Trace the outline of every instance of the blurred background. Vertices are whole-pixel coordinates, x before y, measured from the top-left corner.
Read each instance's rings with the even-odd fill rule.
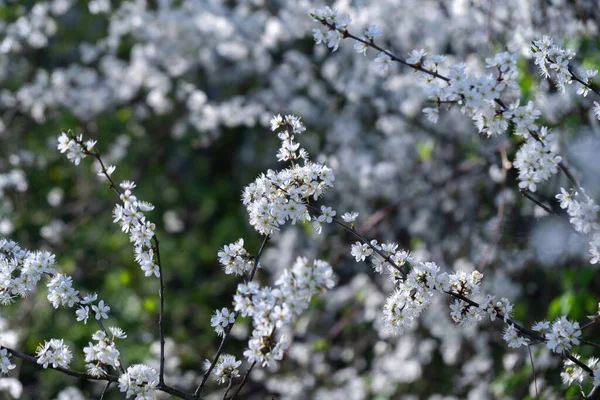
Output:
[[[218,249],[242,237],[249,252],[256,255],[262,238],[251,228],[240,200],[243,188],[268,169],[282,168],[275,156],[279,143],[267,124],[272,114],[296,114],[308,128],[299,140],[315,159],[328,164],[336,173],[336,185],[324,200],[341,214],[352,209],[361,213],[356,226],[369,239],[397,241],[420,261],[433,260],[446,271],[479,269],[484,275],[484,291],[515,301],[515,318],[526,325],[565,314],[582,323],[597,310],[600,288],[597,268],[589,264],[587,242],[523,197],[518,190],[515,170],[510,167],[519,137],[485,138],[457,108],[442,112],[437,126],[428,122],[421,111],[427,100],[412,71],[395,66],[385,77],[375,71],[371,49],[365,57],[355,52],[350,41],[343,41],[335,53],[313,43],[311,11],[328,3],[353,17],[349,30],[359,35],[372,22],[383,30],[381,45],[402,56],[418,47],[466,63],[471,74],[485,73],[485,58],[504,50],[518,53],[522,104],[531,99],[543,112],[542,121],[560,136],[560,153],[592,198],[600,198],[600,127],[591,114],[592,98],[557,92],[551,81],[541,79],[529,56],[530,41],[546,34],[577,52],[576,63],[584,68],[600,68],[600,10],[595,0],[472,0],[292,1],[257,0],[235,1],[0,0],[0,234],[31,250],[46,249],[55,253],[61,269],[72,275],[78,290],[96,292],[112,307],[111,324],[121,326],[129,336],[120,345],[123,363],[157,362],[158,281],[142,276],[128,239],[111,220],[116,197],[97,176],[90,159],[75,168],[56,149],[56,137],[67,128],[94,139],[107,164],[116,164],[115,181],[135,180],[137,197],[157,206],[148,216],[157,226],[166,283],[167,383],[191,391],[200,381],[202,360],[213,357],[220,340],[209,325],[214,309],[230,306],[238,279],[225,275],[217,261]],[[267,285],[298,256],[325,258],[338,276],[336,288],[317,299],[294,327],[292,344],[278,371],[255,369],[243,398],[322,399],[535,399],[531,366],[527,349],[509,350],[501,339],[501,323],[463,329],[450,320],[446,299],[439,298],[412,332],[393,338],[381,326],[381,306],[393,286],[366,263],[355,263],[348,247],[356,240],[330,226],[319,236],[306,226],[289,226],[269,241],[257,279]],[[74,350],[73,369],[84,370],[83,348],[97,327],[76,323],[73,309],[52,309],[42,287],[37,295],[1,309],[0,339],[31,355],[39,343],[53,337],[64,337]],[[99,399],[103,386],[23,363],[0,382],[4,399]],[[561,385],[561,360],[542,347],[532,347],[540,399],[559,399],[577,396],[577,388]],[[225,350],[241,359],[251,322],[241,320]],[[568,184],[563,175],[538,188],[538,197],[555,209],[554,194]],[[204,392],[219,399],[222,394],[213,381]],[[114,385],[105,398],[124,398]],[[600,329],[591,328],[589,339],[600,338]],[[595,355],[587,348],[582,348],[582,357]]]

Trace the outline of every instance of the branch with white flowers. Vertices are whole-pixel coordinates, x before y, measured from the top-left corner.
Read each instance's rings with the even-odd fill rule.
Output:
[[[512,125],[514,134],[526,139],[516,154],[514,165],[519,171],[519,188],[523,196],[550,214],[556,214],[532,195],[539,183],[547,180],[561,170],[573,186],[570,197],[583,200],[584,207],[579,207],[583,202],[567,203],[561,202],[561,206],[569,212],[568,220],[576,232],[586,234],[589,244],[590,262],[594,264],[600,262],[600,208],[585,192],[560,156],[556,154],[557,138],[547,127],[535,124],[541,113],[530,100],[526,106],[520,106],[518,100],[508,106],[499,97],[507,89],[518,91],[516,62],[517,55],[504,52],[486,59],[486,67],[497,69],[497,76],[472,77],[466,74],[464,64],[450,64],[448,76],[439,73],[440,66],[446,59],[445,55],[427,57],[427,52],[421,49],[412,51],[406,60],[375,44],[375,38],[383,34],[374,24],[365,29],[363,39],[349,32],[350,17],[338,15],[337,11],[325,6],[310,15],[329,30],[326,35],[319,29],[313,30],[316,43],[326,43],[334,52],[338,47],[340,41],[347,38],[356,40],[355,49],[358,53],[366,55],[367,49],[371,48],[379,51],[375,63],[381,73],[386,73],[393,61],[414,69],[418,74],[419,80],[429,98],[436,104],[435,108],[427,107],[423,111],[431,122],[437,123],[441,104],[461,104],[461,111],[471,117],[480,132],[488,136],[504,134]],[[595,69],[588,71],[587,78],[581,79],[569,69],[568,62],[574,53],[554,46],[551,39],[544,37],[543,41],[534,41],[534,55],[544,77],[549,75],[545,64],[550,63],[550,69],[558,72],[560,89],[573,80],[580,82],[585,89],[579,93],[586,97],[588,89],[597,92],[589,80],[598,73]],[[600,120],[600,105],[595,101],[594,113]],[[441,80],[446,86],[440,85],[436,80]],[[555,197],[560,200],[564,192]]]

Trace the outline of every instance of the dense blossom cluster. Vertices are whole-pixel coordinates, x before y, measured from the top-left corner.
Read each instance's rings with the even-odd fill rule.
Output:
[[[135,396],[135,400],[148,400],[156,398],[156,389],[159,383],[159,377],[157,372],[155,369],[143,364],[136,364],[128,367],[124,374],[120,375],[119,380],[119,388],[121,392],[125,392],[127,398]]]
[[[567,85],[572,83],[574,79],[574,75],[569,64],[575,55],[572,50],[562,48],[556,45],[551,37],[544,35],[541,40],[533,40],[532,50],[536,65],[538,65],[541,75],[546,78],[551,78],[550,71],[554,71],[555,84],[559,91],[564,93]],[[579,94],[586,97],[590,89],[589,85],[591,81],[598,73],[598,69],[588,69],[582,79],[581,85],[577,92]]]
[[[54,368],[60,367],[64,368],[68,368],[73,356],[68,346],[64,343],[63,339],[51,339],[46,341],[37,348],[36,353],[37,363],[46,369],[50,364]]]
[[[290,161],[302,159],[303,165],[294,163],[288,168],[278,171],[269,170],[244,189],[243,196],[243,202],[247,209],[251,225],[261,234],[266,235],[276,230],[288,220],[292,223],[313,221],[316,230],[320,232],[321,224],[317,218],[311,217],[308,207],[308,202],[318,200],[333,184],[335,176],[330,168],[324,165],[308,161],[308,153],[303,149],[299,149],[299,144],[294,142],[294,134],[301,134],[305,129],[298,117],[287,115],[284,120],[281,116],[274,117],[271,121],[272,130],[287,128],[291,129],[291,133],[286,129],[279,131],[278,136],[282,142],[278,155],[280,161]]]
[[[89,342],[88,346],[84,348],[86,367],[89,374],[93,376],[99,377],[107,373],[106,368],[108,365],[116,370],[121,364],[119,359],[120,353],[113,340],[112,341],[102,329],[92,335],[92,339],[98,343],[93,343]],[[126,337],[119,328],[111,327],[111,332],[114,331],[113,338],[118,338],[120,339]]]
[[[300,256],[290,269],[285,269],[275,283],[275,287],[261,286],[257,283],[253,282],[239,284],[233,302],[235,311],[244,316],[251,316],[253,323],[253,332],[244,355],[250,363],[257,362],[265,366],[272,366],[283,357],[283,351],[288,347],[288,339],[283,335],[277,341],[274,336],[276,329],[280,329],[291,324],[308,306],[312,296],[334,286],[333,273],[331,266],[327,262],[320,260],[311,261]]]
[[[331,207],[312,204],[334,185],[322,177],[325,163],[336,170],[337,209],[357,209],[364,218],[366,232],[378,224],[387,237],[407,234],[420,242],[413,255],[393,243],[357,242],[350,253],[358,262],[370,258],[376,272],[388,271],[395,290],[386,303],[378,277],[361,273],[350,283],[344,282],[327,303],[326,319],[339,310],[338,299],[356,295],[358,303],[344,318],[344,325],[381,319],[374,311],[384,304],[384,326],[405,335],[399,338],[364,337],[368,347],[373,345],[373,358],[365,363],[358,343],[347,346],[341,336],[329,354],[302,345],[288,353],[296,380],[281,375],[258,379],[270,392],[293,398],[394,398],[402,386],[422,377],[436,350],[454,371],[460,371],[460,396],[482,398],[493,391],[490,335],[470,335],[486,317],[504,321],[504,340],[511,349],[536,344],[512,318],[512,300],[523,290],[514,278],[532,259],[531,250],[502,241],[481,252],[489,236],[474,223],[489,214],[482,210],[475,219],[464,218],[485,203],[473,187],[487,193],[504,178],[490,169],[491,178],[474,168],[459,178],[447,175],[464,155],[454,149],[472,146],[468,131],[454,115],[439,116],[443,106],[455,107],[471,118],[482,135],[493,137],[476,157],[488,160],[488,149],[509,130],[522,137],[513,165],[519,170],[519,188],[534,192],[557,172],[561,159],[557,152],[560,138],[539,123],[543,111],[552,126],[574,107],[571,96],[560,102],[554,92],[518,93],[517,60],[540,29],[578,39],[598,31],[593,17],[582,23],[574,17],[590,12],[588,2],[552,2],[540,13],[535,2],[508,0],[501,6],[436,5],[424,12],[419,1],[367,3],[352,19],[366,27],[349,52],[341,45],[353,20],[332,7],[349,8],[343,1],[315,11],[315,17],[327,23],[327,30],[314,29],[314,40],[337,52],[330,58],[320,48],[307,52],[285,49],[281,42],[310,32],[307,10],[313,3],[230,2],[162,1],[157,3],[96,0],[80,4],[67,0],[54,0],[19,6],[13,23],[0,24],[0,80],[22,69],[25,83],[7,85],[0,95],[0,134],[12,119],[12,109],[39,123],[61,109],[94,127],[96,118],[116,109],[143,138],[146,123],[154,129],[152,115],[162,115],[173,121],[169,134],[178,138],[192,130],[201,132],[200,141],[203,146],[224,127],[267,125],[274,103],[279,110],[298,110],[321,132],[327,155],[312,163],[295,139],[304,129],[297,118],[276,116],[270,122],[282,143],[276,158],[291,165],[286,171],[266,173],[249,187],[246,201],[252,224],[262,235],[273,234],[287,222],[312,222],[317,233],[338,214]],[[50,304],[77,308],[77,321],[106,320],[111,308],[94,294],[83,296],[73,286],[73,278],[55,271],[54,259],[41,274],[32,254],[3,257],[0,251],[0,302],[7,304],[33,293],[40,278],[47,273]],[[281,285],[240,284],[255,329],[249,343],[249,361],[269,365],[282,358],[288,341],[276,337],[282,327],[290,334],[290,306],[279,293]],[[51,38],[74,16],[80,17],[85,8],[108,28],[105,38],[94,35],[94,43],[80,42],[75,62],[67,65],[62,52],[60,62],[46,70],[25,62],[28,48],[38,49],[52,44]],[[126,186],[119,224],[131,233],[137,259],[147,276],[158,275],[157,257],[151,243],[155,226],[145,223],[144,208]],[[583,341],[579,324],[564,317],[553,323],[542,321],[532,328],[546,340],[535,356],[541,399],[556,397],[538,376],[549,367],[547,351],[568,352]],[[600,259],[600,239],[595,202],[580,188],[558,195],[576,230],[589,236],[593,264]],[[573,51],[558,48],[547,38],[534,42],[533,55],[545,76],[550,76],[562,92],[574,79]],[[154,398],[159,387],[158,368],[135,364],[120,376],[120,388],[129,397]],[[365,56],[384,30],[394,38],[383,47],[414,48],[403,62],[417,70],[416,79],[388,75],[398,58],[389,50],[375,52],[374,67],[382,76],[366,73]],[[254,264],[241,239],[223,248],[218,257],[226,274],[246,275]],[[119,362],[114,340],[125,334],[111,326],[111,335],[99,330],[85,352]],[[94,150],[94,142],[62,134],[58,148],[76,165]],[[230,355],[219,356],[211,374],[221,384],[239,377],[240,361]],[[217,309],[210,323],[223,337],[241,310]],[[589,371],[570,359],[562,372],[565,383],[590,383]],[[478,62],[465,51],[487,52],[491,48],[509,49],[484,60],[490,74],[478,72]],[[500,210],[517,209],[509,184],[493,200]],[[415,344],[414,323],[419,316],[423,328],[429,329],[435,339]],[[455,260],[453,273],[442,273],[435,263],[418,263],[409,269],[415,260]],[[294,251],[285,230],[277,239],[278,259]],[[381,221],[390,208],[371,214],[382,203],[401,206],[396,218]],[[6,349],[0,349],[0,372],[7,373],[15,367]],[[592,357],[582,364],[593,371],[593,385],[600,385],[600,367]],[[108,365],[96,360],[87,364],[89,374],[101,376]],[[435,130],[414,120],[420,109],[431,122],[445,122]],[[522,351],[503,355],[508,379],[514,373],[510,366]],[[467,335],[450,330],[445,320],[472,327]],[[0,173],[0,195],[8,180],[27,186],[17,173],[5,179]],[[472,270],[489,255],[486,279]],[[444,291],[459,295],[449,305],[434,296]],[[466,337],[473,338],[473,357],[460,350]],[[340,216],[353,230],[358,211]],[[440,218],[462,222],[459,228],[450,232]],[[420,103],[423,90],[414,88],[418,80],[430,101],[424,109]],[[578,76],[586,83],[592,83],[596,70]],[[0,226],[8,215],[6,203],[0,205]],[[429,182],[429,174],[444,181],[444,188]],[[585,97],[591,89],[582,83],[576,92]],[[85,398],[65,391],[58,398]],[[112,175],[113,166],[99,172],[104,177]],[[600,103],[592,111],[600,120]],[[487,291],[507,295],[498,300]],[[271,351],[268,360],[255,354]],[[515,98],[535,99],[521,105]],[[508,41],[498,47],[498,36]],[[434,54],[449,50],[448,57]]]
[[[124,192],[119,195],[124,204],[117,204],[113,211],[114,221],[119,223],[123,232],[128,232],[130,235],[130,241],[133,243],[136,261],[144,272],[145,276],[160,276],[159,266],[155,261],[154,251],[151,243],[154,236],[155,224],[146,219],[144,213],[153,210],[154,206],[147,202],[138,200],[136,196],[132,194],[132,190],[136,187],[135,183],[128,181],[124,181],[120,185]]]
[[[540,131],[538,136],[539,140],[528,140],[519,148],[514,161],[514,166],[519,170],[519,188],[526,189],[535,192],[539,183],[547,180],[558,172],[558,166],[562,159],[551,150],[553,148],[556,141],[553,134],[543,127]]]
[[[439,75],[440,67],[447,57],[440,55],[428,56],[424,49],[410,51],[409,58],[401,62],[417,69],[418,78],[426,94],[437,107],[427,107],[422,110],[431,122],[438,123],[440,104],[459,104],[462,113],[471,117],[479,132],[489,137],[504,134],[512,123],[514,127],[514,134],[525,137],[526,141],[519,150],[515,164],[519,171],[520,187],[536,192],[536,184],[549,179],[558,172],[557,166],[561,161],[561,157],[555,154],[554,138],[548,133],[547,127],[538,127],[536,121],[542,114],[531,101],[521,107],[518,100],[506,107],[500,96],[510,88],[513,96],[519,92],[517,62],[518,54],[506,52],[497,53],[492,57],[486,59],[486,68],[495,70],[495,75],[472,76],[467,74],[465,63],[454,63],[447,66],[448,76]],[[339,39],[345,36],[341,33],[347,30],[347,23],[338,26],[337,19],[348,20],[339,16],[336,10],[325,7],[314,12],[313,18],[327,26],[329,30],[325,40],[329,47],[337,48]],[[380,72],[386,72],[393,60],[388,51],[380,51],[374,61]],[[322,36],[321,30],[315,30],[315,38],[318,45]],[[366,44],[359,41],[355,44],[362,49]]]
[[[579,232],[586,235],[589,239],[590,252],[591,256],[590,263],[595,264],[600,263],[600,222],[599,217],[600,207],[581,189],[577,191],[570,192],[561,187],[561,193],[555,196],[560,202],[561,208],[565,209],[570,217],[570,221],[574,228]]]
[[[244,239],[240,239],[235,242],[224,246],[222,250],[218,252],[219,261],[223,267],[226,274],[231,274],[242,275],[248,272],[252,269],[253,263],[251,258],[244,247]]]
[[[236,359],[235,356],[228,354],[223,354],[220,358],[214,369],[213,374],[213,379],[221,384],[227,382],[240,376],[238,367],[243,363]],[[205,369],[208,370],[211,364],[210,360],[205,360]]]

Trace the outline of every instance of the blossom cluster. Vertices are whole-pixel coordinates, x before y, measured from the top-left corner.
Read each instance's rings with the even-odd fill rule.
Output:
[[[16,296],[24,298],[32,294],[35,290],[38,283],[44,274],[51,275],[55,274],[55,255],[45,251],[32,252],[22,249],[16,242],[0,238],[0,304],[4,305],[11,304]],[[64,288],[70,283],[65,283],[64,286],[55,281],[55,284],[51,286],[48,294],[48,298],[56,307],[64,302],[69,303],[70,299],[75,298],[78,294]],[[56,288],[61,292],[56,292],[51,289]]]
[[[248,272],[252,269],[253,263],[251,258],[244,247],[244,239],[240,239],[235,242],[224,246],[222,250],[218,252],[219,262],[223,267],[225,274],[231,274],[242,275]]]
[[[557,166],[561,161],[561,157],[556,155],[553,144],[555,140],[545,127],[539,127],[535,122],[542,114],[531,101],[522,107],[518,100],[506,107],[500,96],[510,88],[514,93],[519,91],[517,63],[518,56],[514,53],[500,52],[486,59],[486,68],[496,70],[495,74],[479,76],[467,75],[465,63],[454,63],[447,66],[448,72],[447,78],[439,74],[439,68],[446,59],[443,55],[428,56],[424,49],[410,51],[409,57],[401,62],[416,69],[418,79],[426,94],[437,107],[425,107],[423,111],[431,122],[438,123],[440,104],[459,104],[462,113],[471,117],[479,132],[489,137],[504,134],[512,122],[514,133],[527,139],[517,154],[515,165],[519,170],[520,187],[535,191],[537,184],[548,179],[559,171]],[[326,38],[333,37],[326,41],[331,48],[332,40],[337,48],[338,36],[344,38],[335,22],[338,12],[326,7],[313,13],[313,18],[330,28]],[[388,51],[380,51],[374,61],[381,73],[386,72],[393,59]],[[319,30],[315,30],[315,37],[317,44],[323,35]],[[358,41],[354,47],[361,51],[366,44]]]
[[[555,196],[560,202],[560,207],[566,210],[569,216],[569,220],[576,231],[586,235],[589,239],[589,250],[591,255],[590,262],[594,264],[600,263],[600,226],[599,215],[600,207],[582,189],[575,191],[568,191],[561,187],[561,193]]]
[[[16,365],[11,362],[11,357],[6,348],[0,348],[0,376],[7,375],[11,372],[10,371],[16,368]]]
[[[53,368],[61,367],[62,368],[68,368],[73,356],[68,346],[64,343],[63,339],[51,339],[39,345],[36,351],[37,364],[41,364],[43,368],[47,368],[51,364]]]
[[[222,354],[212,373],[213,375],[213,379],[222,384],[232,379],[234,379],[240,376],[238,369],[242,362],[236,359],[235,356],[228,354]],[[210,360],[205,360],[204,365],[205,371],[209,369],[211,364]]]
[[[58,149],[61,153],[65,153],[69,161],[78,166],[82,160],[86,157],[87,153],[92,152],[97,141],[89,140],[83,143],[83,135],[79,134],[77,137],[73,137],[62,131],[58,138]]]
[[[547,127],[542,127],[538,136],[538,140],[528,140],[518,149],[513,165],[519,170],[519,188],[528,190],[535,192],[539,183],[547,180],[558,172],[558,166],[563,159],[551,150],[555,147],[556,139],[553,133],[549,133]]]
[[[539,67],[541,75],[546,78],[550,78],[550,71],[554,71],[556,86],[560,92],[564,92],[567,85],[573,83],[573,74],[569,65],[570,61],[576,55],[572,50],[562,48],[556,45],[551,37],[544,35],[541,39],[533,41],[532,52],[534,57],[535,63]],[[589,87],[585,85],[590,83],[590,80],[598,74],[598,70],[594,69],[590,69],[586,71],[585,75],[582,79],[585,84],[582,84],[577,93],[585,97],[589,91]]]
[[[144,272],[145,276],[160,276],[160,269],[155,259],[152,243],[155,233],[155,224],[148,220],[144,214],[154,209],[154,205],[140,200],[131,192],[136,186],[134,182],[124,181],[119,185],[123,191],[118,193],[123,204],[116,204],[113,213],[113,222],[118,223],[124,233],[130,233],[130,240],[133,244],[136,261]],[[83,144],[83,136],[72,137],[63,132],[58,139],[58,148],[62,153],[67,152],[67,158],[77,165],[88,154],[92,154],[96,141],[89,140]],[[115,171],[114,165],[106,168],[102,165],[102,169],[97,173],[101,176],[108,177]]]
[[[105,375],[107,372],[105,368],[109,366],[116,370],[121,364],[119,359],[120,353],[115,344],[103,330],[98,330],[92,335],[92,339],[98,342],[96,344],[89,342],[87,347],[84,348],[86,367],[89,374],[98,377]],[[113,335],[113,339],[116,338],[121,339],[127,337],[119,328],[113,327],[109,327],[110,330]]]
[[[113,211],[114,221],[120,224],[122,231],[130,234],[130,241],[133,243],[136,261],[144,272],[145,276],[160,276],[159,266],[155,261],[154,251],[151,242],[155,235],[155,224],[145,218],[144,213],[153,210],[154,206],[147,202],[138,200],[132,191],[136,186],[134,182],[124,181],[120,185],[124,191],[120,195],[123,204],[116,204]]]
[[[284,335],[276,341],[274,337],[275,330],[291,324],[308,306],[312,296],[334,286],[333,273],[331,266],[327,262],[320,260],[311,261],[300,256],[290,269],[285,269],[275,283],[275,287],[261,286],[255,282],[242,283],[238,285],[233,302],[235,311],[244,317],[248,316],[252,318],[253,324],[253,332],[244,355],[250,363],[257,362],[264,366],[272,366],[283,357],[283,351],[288,347],[287,339]]]
[[[278,156],[280,160],[292,160],[303,159],[303,165],[294,163],[288,168],[278,171],[268,170],[267,175],[263,174],[244,189],[242,199],[249,215],[250,224],[261,234],[266,235],[276,230],[288,220],[292,223],[313,221],[315,229],[320,233],[321,225],[318,219],[311,216],[307,205],[312,200],[316,201],[323,195],[326,190],[332,187],[335,180],[335,176],[330,168],[324,165],[308,161],[308,153],[302,149],[298,150],[298,144],[293,142],[294,137],[286,129],[278,134],[283,143]],[[288,126],[294,134],[299,134],[305,130],[297,117],[291,116],[282,117],[278,116],[272,119],[271,123],[273,131]]]
[[[125,373],[121,374],[119,378],[119,390],[125,393],[126,399],[135,395],[135,400],[147,400],[156,398],[156,390],[159,384],[159,377],[157,372],[155,369],[144,364],[135,364],[128,367]]]

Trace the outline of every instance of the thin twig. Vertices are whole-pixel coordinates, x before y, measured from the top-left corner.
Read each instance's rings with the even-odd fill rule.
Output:
[[[57,367],[53,367],[50,363],[47,367],[48,369],[52,369],[77,378],[99,381],[118,382],[118,376],[108,374],[98,377],[86,373],[75,371],[67,368]],[[12,355],[19,358],[32,363],[41,367],[37,362],[36,358],[7,347],[1,346],[0,348],[5,349]]]
[[[248,369],[245,374],[243,379],[236,389],[236,390],[232,396],[231,399],[232,400],[236,398],[240,391],[245,385],[248,381],[249,376],[252,370],[256,364],[255,360]]]
[[[106,384],[104,389],[101,394],[100,400],[103,400],[105,395],[107,392],[112,382],[110,381],[109,380]]]
[[[534,382],[534,386],[536,394],[536,400],[539,399],[539,395],[538,391],[536,375],[535,371],[534,362],[532,354],[531,347],[529,346],[527,346],[531,363],[532,369],[532,373]]]
[[[233,381],[233,380],[230,376],[229,380],[228,385],[225,392],[224,393],[222,397],[222,400],[226,400],[229,392],[232,387]]]
[[[162,265],[160,255],[159,240],[155,234],[153,238],[155,243],[154,247],[156,252],[157,265],[159,270],[159,282],[160,288],[159,293],[160,301],[159,316],[159,320],[160,350],[160,360],[159,383],[162,384],[164,383],[165,355],[165,345],[164,322],[164,311],[165,297],[164,293],[165,287],[164,282]]]
[[[555,212],[547,206],[543,204],[538,200],[530,193],[526,190],[521,188],[520,192],[528,199],[534,203],[548,213],[548,214],[555,215]]]

